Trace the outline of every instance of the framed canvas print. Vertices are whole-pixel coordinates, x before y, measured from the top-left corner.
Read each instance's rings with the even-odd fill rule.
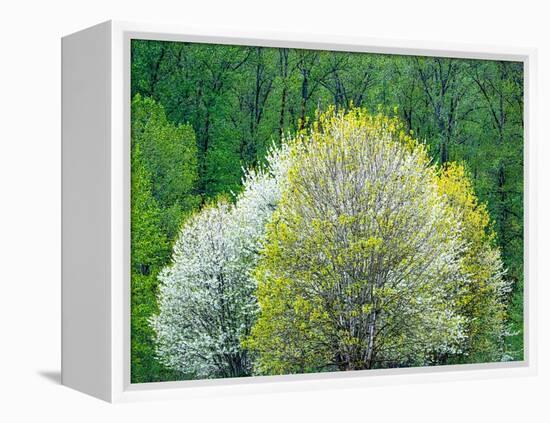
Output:
[[[534,256],[529,253],[535,216],[533,153],[534,143],[529,130],[532,118],[534,53],[528,50],[281,34],[234,34],[110,21],[63,38],[63,246],[62,383],[108,401],[270,390],[300,389],[528,374],[534,372]]]

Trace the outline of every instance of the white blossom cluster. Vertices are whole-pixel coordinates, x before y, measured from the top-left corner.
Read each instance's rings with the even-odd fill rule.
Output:
[[[287,168],[288,148],[284,143],[282,148],[272,148],[267,158],[267,164],[257,169],[247,170],[243,179],[243,191],[236,198],[235,205],[223,200],[213,205],[207,206],[188,220],[182,228],[174,247],[172,264],[161,272],[158,299],[159,313],[152,318],[150,322],[156,334],[157,352],[159,359],[167,366],[198,378],[223,377],[235,377],[250,374],[252,363],[240,343],[249,335],[258,310],[255,294],[256,284],[251,273],[257,263],[260,246],[265,234],[265,227],[280,199],[283,177]]]

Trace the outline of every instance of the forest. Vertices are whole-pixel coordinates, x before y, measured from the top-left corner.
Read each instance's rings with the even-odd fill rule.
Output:
[[[523,360],[523,66],[517,62],[354,53],[142,40],[131,41],[131,383],[205,378]]]

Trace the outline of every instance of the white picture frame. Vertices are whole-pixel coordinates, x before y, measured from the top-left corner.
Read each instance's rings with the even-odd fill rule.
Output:
[[[520,48],[361,38],[327,35],[224,31],[219,29],[172,26],[109,21],[64,37],[62,43],[62,380],[64,385],[111,402],[191,397],[209,395],[341,388],[409,383],[426,383],[442,381],[532,375],[536,373],[536,191],[537,178],[535,166],[536,144],[532,132],[535,109],[536,50]],[[525,279],[524,312],[525,336],[524,361],[481,364],[371,370],[348,372],[134,384],[130,384],[130,159],[130,40],[134,38],[144,39],[361,52],[520,61],[524,63],[525,91],[524,127]]]

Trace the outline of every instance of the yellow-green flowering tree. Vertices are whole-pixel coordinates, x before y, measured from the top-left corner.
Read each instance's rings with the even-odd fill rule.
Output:
[[[469,276],[460,287],[457,297],[458,312],[468,318],[465,327],[466,338],[464,344],[462,355],[458,357],[446,357],[452,362],[489,362],[504,359],[503,354],[506,312],[506,296],[510,290],[509,284],[503,277],[504,271],[499,249],[496,246],[496,236],[486,206],[478,201],[467,173],[462,165],[450,162],[440,170],[438,178],[439,192],[452,209],[461,224],[461,237],[465,246],[463,256],[461,272]]]
[[[258,282],[257,294],[261,313],[245,345],[256,354],[255,373],[273,374],[431,364],[456,355],[469,347],[467,338],[479,313],[468,299],[481,285],[493,286],[493,301],[481,301],[480,307],[499,303],[497,292],[503,276],[497,252],[492,246],[486,213],[478,208],[465,177],[453,178],[450,166],[443,172],[432,164],[423,145],[416,142],[396,119],[370,114],[361,109],[353,109],[347,113],[330,110],[318,118],[309,131],[298,136],[294,144],[286,188],[268,227],[263,251],[255,275]],[[475,231],[476,219],[481,219],[483,236]],[[482,260],[491,261],[494,266],[483,268]]]

